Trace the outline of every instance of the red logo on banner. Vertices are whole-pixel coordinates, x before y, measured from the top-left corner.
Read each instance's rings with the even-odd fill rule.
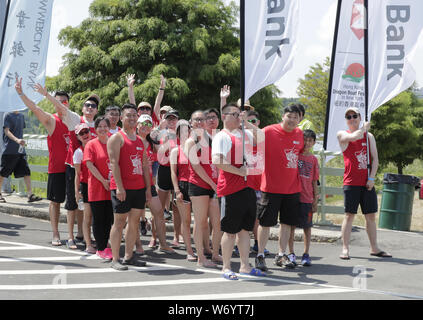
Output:
[[[350,65],[349,65],[345,73],[342,77],[344,79],[355,82],[360,83],[364,78],[365,74],[365,70],[364,66],[359,63],[354,63]]]
[[[364,36],[365,18],[365,13],[364,0],[356,0],[353,4],[350,26],[353,32],[360,41]]]

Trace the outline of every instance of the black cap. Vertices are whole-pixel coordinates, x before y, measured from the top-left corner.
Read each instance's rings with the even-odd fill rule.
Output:
[[[164,118],[165,119],[170,116],[174,116],[178,118],[179,120],[179,114],[177,110],[173,109],[171,110],[169,110],[166,114]]]

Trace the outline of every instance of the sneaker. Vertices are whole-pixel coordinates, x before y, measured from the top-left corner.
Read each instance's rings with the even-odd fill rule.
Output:
[[[257,256],[255,259],[255,266],[258,270],[259,269],[264,272],[268,271],[267,264],[266,266],[265,258],[262,256]]]
[[[122,264],[125,265],[129,265],[139,267],[145,267],[147,265],[146,262],[137,260],[136,259],[133,255],[130,259],[125,259],[125,258],[122,260]]]
[[[257,254],[258,252],[258,244],[254,244],[252,248],[251,246],[251,252]],[[270,254],[269,249],[268,251],[265,247],[264,251],[264,255],[266,256]]]
[[[142,219],[141,218],[140,225],[140,231],[143,236],[145,236],[147,234],[146,221]]]
[[[295,268],[295,266],[286,254],[282,255],[284,256],[276,255],[274,263],[278,266],[287,268],[291,269]]]
[[[128,267],[124,265],[122,265],[118,260],[117,262],[113,261],[111,263],[111,268],[112,268],[118,271],[124,271],[128,270]]]
[[[290,253],[288,256],[289,260],[295,265],[293,266],[297,266],[296,259],[296,255],[294,253]]]
[[[311,266],[311,260],[309,254],[303,254],[301,261],[301,264],[304,266]]]
[[[172,219],[172,215],[169,211],[165,209],[164,212],[164,217],[166,221],[171,221]]]
[[[239,250],[237,246],[237,245],[234,246],[233,255],[236,257],[240,257]]]
[[[111,254],[111,253],[105,251],[107,250],[102,250],[104,251],[98,251],[96,252],[97,256],[98,256],[103,259],[108,260],[112,260],[113,258]]]

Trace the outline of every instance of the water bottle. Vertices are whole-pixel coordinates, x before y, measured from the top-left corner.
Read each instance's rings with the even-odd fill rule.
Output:
[[[23,154],[25,149],[24,148],[21,144],[20,146],[19,144],[18,153]]]
[[[83,199],[80,199],[78,202],[78,209],[82,211],[84,210],[84,204]]]

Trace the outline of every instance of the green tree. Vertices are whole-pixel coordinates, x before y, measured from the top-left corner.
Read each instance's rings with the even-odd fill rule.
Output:
[[[303,79],[299,79],[299,85],[297,91],[300,99],[299,100],[306,108],[305,118],[309,119],[315,126],[318,133],[324,133],[326,108],[327,102],[327,95],[331,63],[329,57],[327,57],[323,64],[317,62],[315,65],[310,67],[310,69]]]
[[[79,112],[84,99],[93,91],[102,98],[100,113],[107,106],[113,104],[121,105],[128,101],[126,74],[136,74],[135,97],[137,102],[144,101],[154,102],[160,82],[160,73],[166,77],[167,83],[163,105],[170,105],[180,111],[183,116],[188,116],[193,110],[219,106],[220,88],[225,84],[231,85],[233,97],[239,97],[240,69],[239,44],[239,31],[235,26],[238,10],[234,3],[226,6],[222,0],[94,0],[90,6],[90,17],[82,22],[78,27],[67,27],[60,32],[59,37],[61,44],[70,48],[71,52],[64,56],[64,63],[59,75],[46,81],[49,90],[65,90],[71,94],[70,107]],[[277,118],[278,104],[274,101],[278,92],[274,86],[270,86],[251,99],[269,123]],[[263,101],[258,101],[258,97],[267,98]]]
[[[379,160],[382,167],[386,166],[390,162],[396,165],[399,174],[403,174],[403,168],[412,163],[415,159],[423,157],[422,141],[422,127],[417,128],[415,124],[420,120],[416,117],[421,111],[421,103],[419,104],[417,99],[411,90],[406,90],[373,112],[371,118],[372,126],[371,131],[374,135],[378,146],[378,150]]]

